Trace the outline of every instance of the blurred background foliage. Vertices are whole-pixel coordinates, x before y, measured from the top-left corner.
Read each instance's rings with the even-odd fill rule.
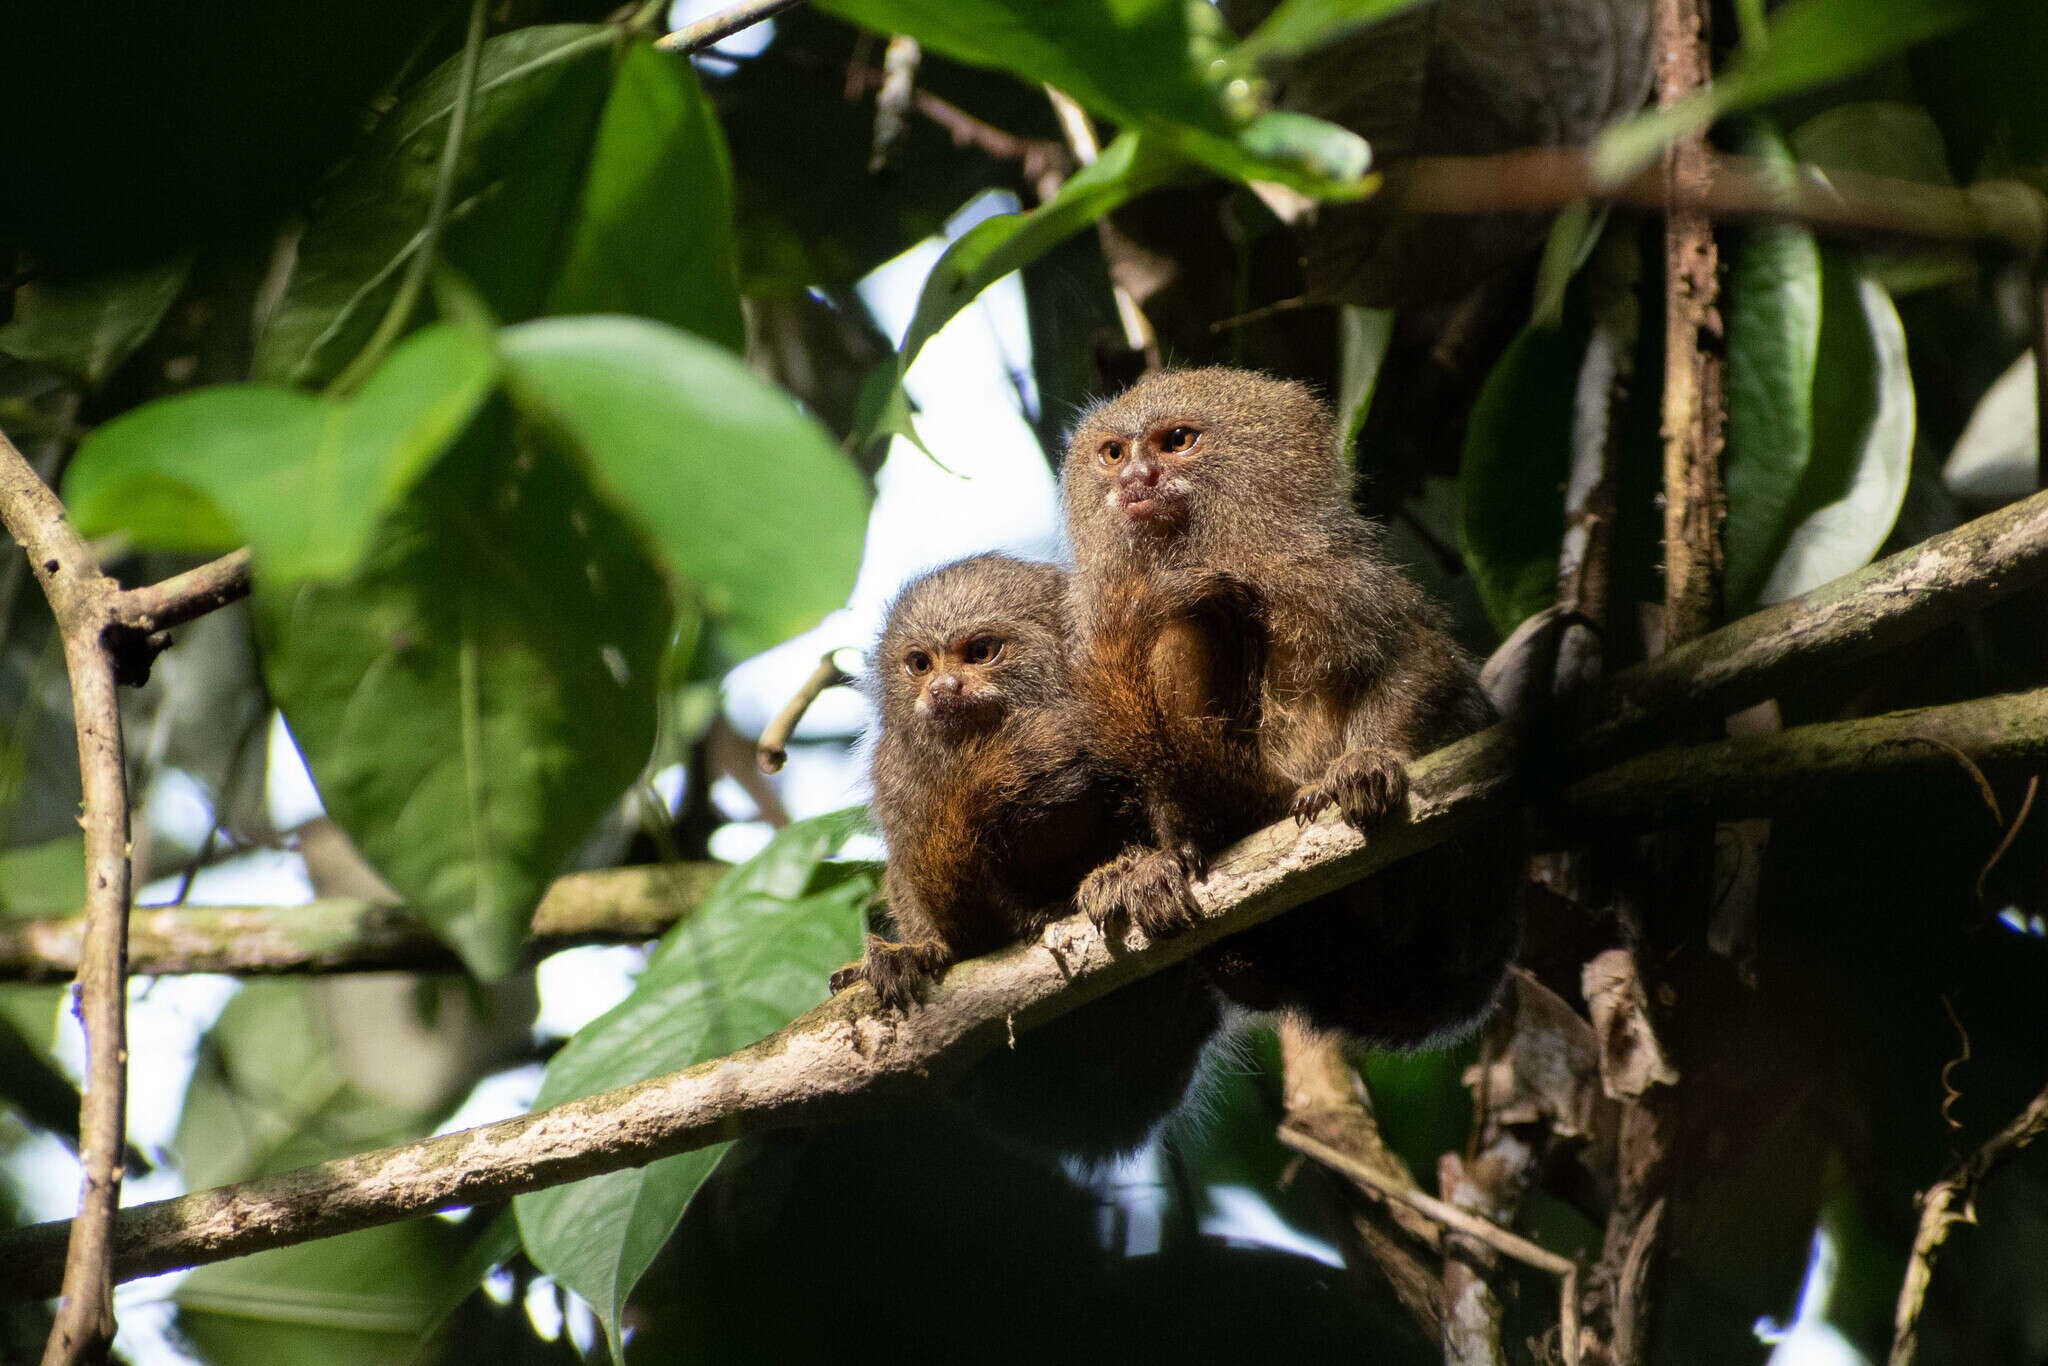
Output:
[[[1250,365],[1318,384],[1355,438],[1361,498],[1479,655],[1555,598],[1566,479],[1621,368],[1612,663],[1627,662],[1659,588],[1660,225],[1622,210],[1400,216],[1405,159],[1600,143],[1618,157],[1669,130],[1638,119],[1652,72],[1650,0],[818,0],[692,59],[655,50],[653,36],[714,9],[495,0],[470,40],[462,4],[13,6],[0,16],[0,419],[130,584],[251,544],[256,597],[188,629],[126,704],[146,899],[282,902],[355,894],[404,903],[459,951],[468,974],[138,983],[197,1046],[169,1058],[138,1033],[133,1189],[149,1196],[217,1184],[554,1102],[728,1051],[816,1003],[873,898],[875,844],[848,815],[855,705],[821,706],[803,748],[835,799],[761,782],[743,740],[848,625],[774,654],[876,580],[993,529],[868,516],[875,492],[974,454],[905,388],[911,359],[990,284],[1018,272],[1004,420],[1030,424],[1013,474],[1042,490],[1066,420],[1155,361]],[[1016,1151],[946,1107],[690,1155],[483,1209],[270,1253],[123,1292],[123,1354],[152,1361],[799,1360],[880,1354],[1243,1360],[1290,1354],[1426,1361],[1440,1354],[1346,1241],[1334,1181],[1278,1144],[1279,1062],[1271,1032],[1246,1027],[1193,1106],[1132,1164],[1086,1173]],[[1653,1361],[1881,1360],[1919,1191],[2006,1121],[2047,1076],[2048,840],[2036,819],[1979,881],[2002,832],[1961,770],[1951,786],[1880,788],[1775,822],[1746,874],[1756,904],[1717,993],[1685,1005],[1713,1045],[1716,1119],[1667,1240]],[[2035,487],[2034,280],[2009,256],[1775,224],[1725,228],[1727,619],[1802,591]],[[1716,146],[1760,159],[1953,187],[2007,179],[2048,191],[2048,8],[2028,0],[1732,0],[1714,6]],[[61,651],[18,557],[0,572],[0,916],[64,913],[80,904],[79,790]],[[2048,1150],[2000,1174],[1934,1280],[1921,1361],[2048,1362]],[[56,987],[0,986],[0,1211],[12,1222],[68,1212],[78,1050]],[[1973,697],[2048,679],[2048,626],[2038,594],[1779,702],[1788,724]],[[659,945],[531,959],[524,940],[540,892],[564,870],[720,855],[737,866]],[[1362,1059],[1388,1140],[1425,1180],[1468,1140],[1475,1041],[1443,1054]],[[1585,906],[1537,903],[1523,965],[1566,999],[1615,926]],[[1559,1169],[1527,1202],[1523,1227],[1567,1255],[1597,1247],[1602,1193]],[[1553,1286],[1506,1272],[1510,1358],[1528,1359],[1552,1314]],[[0,1360],[29,1359],[44,1311],[0,1305]],[[914,248],[922,265],[888,308],[863,281]],[[1047,84],[1098,121],[1081,137]]]

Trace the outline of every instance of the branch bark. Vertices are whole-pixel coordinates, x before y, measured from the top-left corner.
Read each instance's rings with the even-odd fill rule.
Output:
[[[1764,221],[1788,222],[1879,246],[1928,245],[1987,249],[2037,261],[2048,244],[2048,199],[2021,182],[1991,181],[1961,189],[1798,164],[1791,176],[1751,158],[1705,150],[1696,176],[1673,183],[1659,165],[1616,185],[1600,181],[1586,148],[1532,147],[1485,155],[1420,157],[1400,161],[1394,189],[1401,209],[1417,213],[1462,214],[1555,210],[1580,201],[1604,202],[1653,211],[1689,214],[1719,222]]]
[[[1082,915],[1055,922],[1036,939],[955,967],[914,1016],[879,1015],[865,986],[842,994],[753,1046],[692,1068],[510,1120],[122,1211],[115,1225],[114,1263],[121,1278],[152,1274],[552,1186],[752,1133],[848,1118],[933,1090],[1017,1030],[1023,1030],[1511,809],[1515,739],[1498,726],[1414,763],[1408,818],[1363,836],[1329,817],[1302,830],[1282,821],[1233,846],[1195,891],[1197,924],[1173,938],[1153,943],[1135,931],[1108,937]],[[1681,791],[1689,772],[1713,773],[1718,793],[1732,801],[1772,800],[1786,793],[1769,762],[1753,790],[1741,781],[1760,745],[1816,755],[1834,772],[1911,773],[1947,751],[1899,740],[1941,720],[1945,738],[1982,767],[2048,757],[2048,689],[2023,695],[1872,720],[1800,728],[1755,740],[1703,746],[1650,780],[1653,791]],[[47,1294],[67,1224],[59,1222],[0,1234],[0,1293]],[[1602,795],[1622,785],[1595,783],[1566,799],[1581,820],[1600,821]],[[1993,723],[1962,725],[1970,708]]]
[[[403,908],[357,898],[330,898],[296,906],[138,908],[130,915],[128,963],[130,976],[208,973],[267,975],[385,971],[462,972],[460,958]],[[727,868],[714,862],[633,866],[565,876],[551,885],[535,912],[528,949],[530,959],[579,945],[633,943],[659,937],[693,909]],[[0,981],[44,982],[70,977],[78,963],[86,918],[77,916],[0,919]]]
[[[79,1009],[86,1036],[87,1061],[78,1152],[83,1175],[79,1216],[68,1229],[61,1302],[44,1355],[45,1366],[105,1358],[114,1333],[110,1239],[123,1171],[126,1091],[125,957],[130,899],[129,812],[115,661],[105,639],[119,589],[99,572],[95,556],[68,521],[61,504],[11,442],[0,433],[0,519],[24,550],[56,617],[70,678],[83,788],[87,905],[79,975]]]

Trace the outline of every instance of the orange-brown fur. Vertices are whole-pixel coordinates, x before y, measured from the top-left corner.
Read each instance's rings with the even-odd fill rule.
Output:
[[[1141,834],[1131,794],[1084,745],[1071,694],[1067,574],[1055,567],[986,554],[941,568],[907,586],[893,606],[874,656],[874,685],[882,718],[872,754],[873,804],[890,848],[885,883],[898,939],[871,936],[863,960],[834,976],[835,988],[864,977],[890,1007],[908,1008],[931,980],[953,962],[1020,940],[1069,910],[1081,877]],[[1012,1137],[1062,1153],[1096,1159],[1132,1149],[1181,1101],[1220,1017],[1218,1004],[1193,967],[1179,964],[1062,1016],[985,1059],[954,1093],[959,1103]],[[975,642],[1002,642],[996,658],[977,664]],[[932,665],[920,675],[906,665],[922,658]]]
[[[1186,881],[1223,842],[1290,813],[1303,820],[1330,804],[1359,828],[1398,814],[1406,798],[1405,763],[1494,719],[1469,663],[1420,591],[1382,557],[1377,528],[1356,513],[1330,414],[1305,387],[1248,372],[1212,368],[1156,375],[1082,416],[1068,447],[1062,487],[1078,562],[1072,595],[1082,643],[1075,676],[1092,747],[1134,778],[1143,796],[1152,841],[1091,873],[1078,898],[1092,911],[1171,927]],[[1286,1008],[1383,1044],[1413,1046],[1470,1024],[1489,1004],[1517,940],[1513,847],[1491,836],[1452,843],[1220,945],[1204,959],[1224,992],[1256,1008]],[[1202,610],[1185,610],[1192,581]]]

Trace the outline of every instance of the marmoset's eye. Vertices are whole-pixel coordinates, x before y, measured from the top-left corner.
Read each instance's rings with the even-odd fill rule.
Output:
[[[905,656],[905,666],[907,674],[913,678],[922,676],[931,671],[932,663],[930,655],[922,650],[912,650]]]
[[[993,637],[979,637],[969,642],[965,648],[964,657],[969,664],[984,665],[995,662],[1002,653],[1003,643],[1000,639]]]
[[[1161,450],[1167,453],[1182,453],[1194,447],[1201,433],[1192,427],[1181,426],[1170,430],[1164,437],[1160,444]]]
[[[1103,443],[1100,449],[1100,458],[1102,463],[1108,466],[1114,466],[1120,463],[1124,458],[1126,451],[1124,443],[1118,440],[1111,440]]]

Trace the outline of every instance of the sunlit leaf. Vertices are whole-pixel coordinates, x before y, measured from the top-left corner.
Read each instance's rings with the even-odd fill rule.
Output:
[[[853,581],[866,529],[867,493],[858,472],[820,425],[723,347],[657,323],[622,316],[540,320],[504,330],[499,343],[514,400],[585,458],[615,506],[631,511],[675,573],[696,586],[709,617],[737,655],[755,653],[807,628],[844,601]]]
[[[1239,179],[1267,178],[1319,196],[1357,198],[1372,188],[1360,179],[1370,157],[1361,138],[1345,129],[1300,115],[1254,117],[1256,102],[1231,36],[1212,6],[1180,0],[861,0],[823,0],[822,8],[878,32],[909,34],[934,50],[970,64],[1006,70],[1029,81],[1051,84],[1130,129],[1145,129],[1161,147]]]
[[[858,813],[841,813],[787,826],[761,854],[728,874],[689,918],[666,936],[628,999],[580,1031],[551,1061],[535,1108],[549,1106],[723,1055],[764,1036],[824,998],[830,972],[859,952],[863,907],[875,889],[871,871],[848,877],[820,865],[856,825]],[[622,1352],[619,1323],[627,1298],[727,1145],[722,1144],[517,1198],[514,1203],[524,1243],[537,1264],[583,1296],[604,1320],[616,1356]]]
[[[573,463],[544,449],[516,446],[506,421],[482,421],[380,528],[362,570],[350,580],[279,592],[258,578],[265,661],[271,685],[331,813],[373,864],[482,976],[500,975],[516,962],[539,894],[592,824],[639,771],[653,743],[657,687],[671,624],[663,578],[634,529],[595,495]]]
[[[74,519],[87,534],[126,533],[137,545],[211,553],[250,544],[267,584],[278,589],[305,578],[338,578],[351,572],[364,552],[379,514],[396,503],[469,421],[489,391],[495,363],[487,345],[455,327],[424,328],[395,349],[352,399],[324,398],[265,384],[223,385],[165,399],[130,411],[88,435],[68,472],[63,490]]]

